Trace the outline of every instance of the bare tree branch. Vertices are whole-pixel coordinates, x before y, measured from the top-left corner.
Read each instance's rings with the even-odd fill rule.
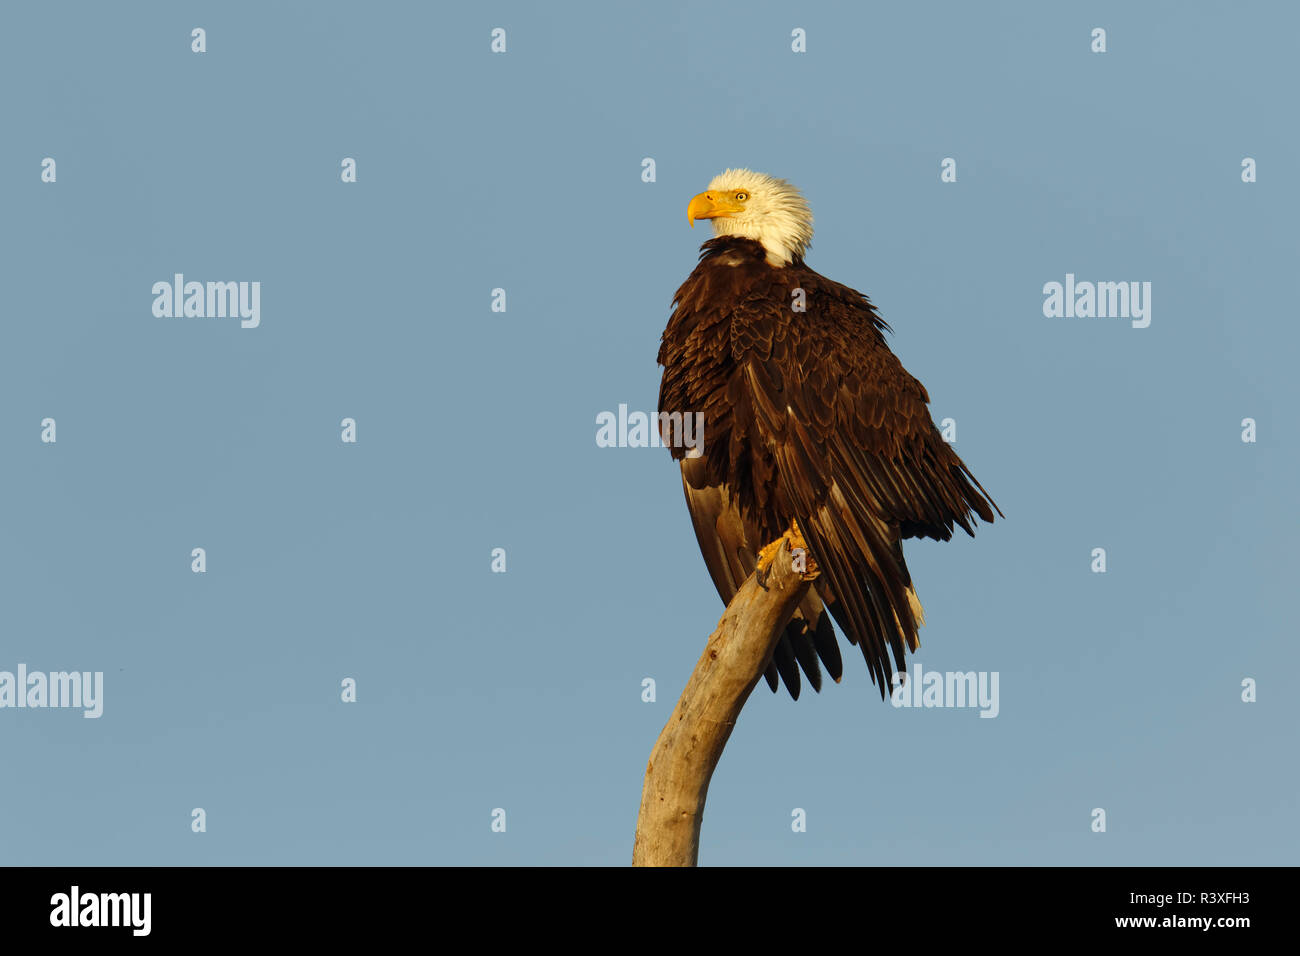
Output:
[[[699,833],[709,782],[742,707],[762,675],[778,640],[809,586],[793,568],[788,542],[784,541],[763,589],[752,574],[729,604],[648,759],[633,855],[633,866],[692,866],[697,865]]]

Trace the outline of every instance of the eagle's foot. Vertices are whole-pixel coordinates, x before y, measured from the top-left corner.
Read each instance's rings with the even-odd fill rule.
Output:
[[[766,590],[766,582],[770,574],[771,568],[783,543],[788,541],[792,557],[793,569],[800,573],[803,580],[812,581],[820,575],[820,570],[810,555],[805,541],[797,525],[797,521],[792,520],[790,528],[779,538],[762,548],[758,556],[756,567],[756,573],[758,584]]]
[[[767,591],[767,581],[773,563],[780,549],[788,534],[787,534],[760,549],[756,564],[755,573],[758,585]]]
[[[806,543],[797,525],[797,521],[792,520],[790,529],[786,533],[785,537],[790,541],[793,569],[800,572],[803,580],[808,581],[815,580],[820,574],[820,570],[813,559]]]

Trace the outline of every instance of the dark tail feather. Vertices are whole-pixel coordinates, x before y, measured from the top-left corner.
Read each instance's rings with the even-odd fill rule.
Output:
[[[790,642],[797,661],[815,692],[820,692],[821,674],[817,652],[808,622],[799,611],[795,613],[787,627],[785,633],[786,639]]]
[[[830,615],[824,608],[817,617],[816,626],[813,631],[812,638],[818,654],[827,671],[835,682],[840,682],[842,675],[842,661]]]
[[[779,688],[778,672],[774,661],[768,663],[764,676],[772,692],[776,693]]]
[[[797,700],[799,696],[801,683],[793,649],[787,637],[784,633],[777,643],[773,657],[773,662],[793,699]]]

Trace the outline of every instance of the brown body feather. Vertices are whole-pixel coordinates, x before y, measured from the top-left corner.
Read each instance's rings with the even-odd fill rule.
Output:
[[[685,447],[671,447],[680,461],[687,501],[703,556],[723,602],[729,601],[754,568],[757,552],[797,521],[821,573],[778,645],[766,676],[774,691],[778,673],[794,698],[798,696],[800,666],[816,690],[820,688],[819,660],[838,682],[842,665],[827,611],[861,650],[883,697],[895,667],[905,671],[904,649],[918,647],[917,628],[901,541],[912,536],[949,540],[956,525],[972,535],[974,515],[991,522],[996,508],[930,419],[926,389],[906,371],[884,342],[885,325],[865,296],[818,274],[798,259],[783,267],[769,265],[762,246],[750,238],[720,237],[703,244],[699,265],[678,291],[657,359],[664,368],[659,411],[703,415],[703,455],[688,459]],[[795,289],[803,290],[805,311],[794,312]]]

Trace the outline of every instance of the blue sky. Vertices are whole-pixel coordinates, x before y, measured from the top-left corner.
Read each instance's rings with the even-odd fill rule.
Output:
[[[7,6],[0,17],[0,79],[5,87],[0,179],[7,314],[0,333],[0,439],[6,451],[0,519],[0,669],[103,671],[105,713],[0,708],[0,862],[23,864],[626,864],[646,757],[722,609],[696,548],[675,468],[665,450],[596,447],[599,412],[655,407],[658,337],[708,228],[687,229],[685,205],[722,168],[747,165],[799,184],[817,216],[809,265],[868,294],[895,330],[890,344],[958,429],[956,448],[1008,517],[970,539],[909,543],[906,555],[928,618],[916,659],[927,670],[999,673],[1000,715],[882,704],[855,649],[842,682],[793,702],[759,686],[728,746],[708,794],[702,864],[1275,864],[1296,862],[1297,649],[1289,619],[1295,559],[1295,256],[1294,11],[1279,4],[899,5],[664,3],[645,5],[177,4]],[[179,272],[196,281],[260,281],[262,322],[153,316],[151,286]],[[1151,282],[1152,323],[1044,317],[1044,283],[1078,280]],[[357,160],[357,183],[339,181],[343,157]],[[506,548],[507,573],[491,573],[491,549]],[[192,28],[207,30],[207,53],[190,52]],[[1093,28],[1107,29],[1107,53],[1090,52]],[[1242,183],[1242,158],[1257,160],[1258,182]],[[357,703],[340,702],[344,677],[357,680]],[[957,182],[939,181],[943,158],[957,160]],[[356,444],[340,441],[341,419],[357,421]],[[489,51],[494,27],[506,29],[506,53]],[[57,420],[57,443],[40,441],[44,418]],[[57,160],[57,182],[41,182],[43,158]],[[807,53],[791,52],[792,29],[806,30]],[[206,549],[207,572],[191,573],[194,547]]]

